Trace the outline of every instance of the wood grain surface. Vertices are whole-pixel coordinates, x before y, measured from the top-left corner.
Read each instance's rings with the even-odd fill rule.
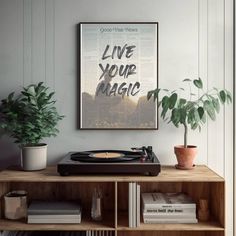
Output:
[[[157,176],[153,176],[131,175],[127,176],[121,175],[90,175],[68,176],[61,176],[58,174],[55,166],[49,167],[47,169],[40,171],[29,172],[17,170],[4,170],[0,172],[0,182],[9,182],[7,181],[16,182],[116,182],[128,182],[132,181],[143,182],[224,182],[224,179],[204,165],[199,165],[201,166],[197,166],[192,170],[178,170],[173,166],[162,166],[161,173]]]

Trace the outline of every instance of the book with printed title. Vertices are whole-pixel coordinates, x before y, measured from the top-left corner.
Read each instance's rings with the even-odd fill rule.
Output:
[[[182,193],[160,193],[142,193],[143,218],[144,223],[197,223],[198,221],[196,217],[196,204],[191,197],[186,194]]]
[[[170,208],[177,209],[173,211],[180,212],[181,212],[181,209],[187,209],[185,208],[192,209],[196,209],[196,204],[192,199],[191,197],[183,193],[161,193],[155,192],[157,193],[142,193],[142,199],[143,209],[144,211],[152,209],[165,209]],[[167,210],[165,211],[171,213],[171,210]]]

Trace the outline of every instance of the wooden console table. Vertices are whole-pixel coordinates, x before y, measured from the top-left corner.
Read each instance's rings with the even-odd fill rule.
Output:
[[[189,171],[177,170],[171,166],[163,166],[160,175],[156,177],[148,176],[122,176],[113,175],[106,176],[102,175],[84,176],[71,176],[63,177],[57,174],[56,167],[49,167],[45,170],[33,172],[28,172],[13,170],[5,170],[0,173],[0,194],[2,200],[4,194],[12,190],[27,190],[29,201],[33,199],[48,200],[73,200],[80,199],[83,207],[82,218],[81,224],[28,224],[24,221],[17,221],[7,220],[3,218],[3,204],[1,204],[1,209],[0,230],[14,230],[18,231],[22,230],[26,231],[41,230],[73,231],[88,230],[107,230],[114,231],[116,236],[189,236],[225,236],[225,184],[224,179],[205,166],[198,166],[194,169]],[[197,202],[202,198],[208,199],[210,208],[211,218],[209,222],[200,222],[196,224],[145,224],[141,222],[140,228],[128,228],[128,182],[138,182],[141,186],[141,192],[152,192],[156,191],[169,192],[186,192]],[[103,221],[99,222],[92,221],[90,217],[91,200],[93,189],[99,185],[103,192],[104,200],[104,217]]]

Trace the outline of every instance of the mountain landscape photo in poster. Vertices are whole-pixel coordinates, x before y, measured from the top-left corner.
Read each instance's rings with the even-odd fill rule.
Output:
[[[157,46],[158,30],[157,23],[81,23],[79,26],[79,69],[80,67],[79,76],[80,93],[79,102],[79,129],[157,129],[157,109],[156,104],[152,101],[147,101],[146,95],[148,91],[157,88],[158,84],[158,65]]]

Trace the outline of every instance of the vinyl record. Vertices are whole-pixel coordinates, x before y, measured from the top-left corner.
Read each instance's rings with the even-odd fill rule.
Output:
[[[97,162],[97,163],[101,162],[105,163],[114,162],[119,162],[132,161],[141,158],[141,153],[137,152],[128,151],[116,150],[93,150],[95,151],[91,151],[79,152],[71,154],[71,160],[75,161],[84,162]]]

